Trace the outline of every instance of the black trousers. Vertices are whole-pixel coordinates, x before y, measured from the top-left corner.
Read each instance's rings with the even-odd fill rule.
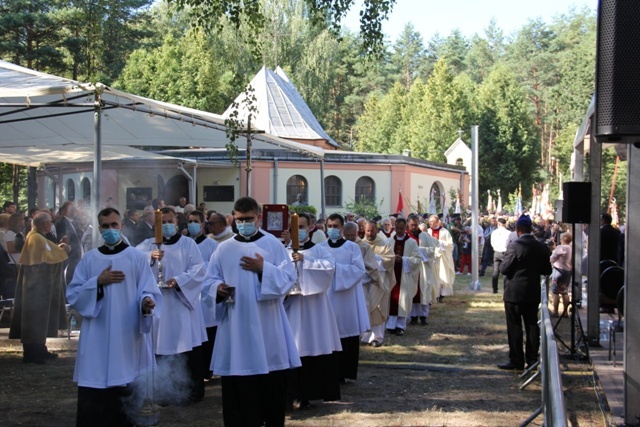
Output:
[[[509,348],[509,358],[512,363],[518,366],[523,366],[525,361],[528,364],[533,364],[538,360],[539,342],[538,309],[538,304],[520,303],[514,303],[504,302],[505,309]],[[523,352],[523,322],[526,335],[526,352]]]
[[[492,285],[494,293],[498,291],[498,282],[500,273],[499,268],[504,259],[504,252],[500,252],[494,251],[493,262]]]
[[[342,352],[337,352],[337,356],[339,368],[339,375],[340,379],[350,379],[357,380],[357,375],[359,360],[359,354],[360,336],[353,336],[351,337],[341,338]]]
[[[212,373],[210,367],[215,341],[217,330],[217,326],[215,326],[206,328],[208,340],[202,344],[203,360],[203,378],[207,379],[211,378]]]
[[[481,255],[481,265],[479,271],[482,274],[484,274],[490,262],[490,261],[494,260],[494,251],[490,243],[490,239],[486,239],[483,249],[483,253]]]
[[[115,387],[103,389],[98,389],[78,386],[78,399],[76,427],[129,427],[134,425],[129,420],[125,412],[125,401],[132,395],[132,389],[128,387]]]
[[[290,369],[288,379],[288,400],[291,402],[296,399],[303,401],[315,400],[334,401],[341,399],[338,369],[337,353],[335,353],[325,355],[301,357],[302,366],[300,368]]]
[[[287,370],[272,371],[267,374],[244,376],[221,376],[223,412],[224,427],[256,427],[264,425],[268,427],[284,427],[287,389]]]

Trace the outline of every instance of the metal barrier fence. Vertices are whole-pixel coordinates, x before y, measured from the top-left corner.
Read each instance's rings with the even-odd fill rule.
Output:
[[[544,425],[548,427],[567,427],[567,419],[561,374],[559,364],[559,358],[557,344],[555,338],[548,307],[548,276],[541,281],[540,338],[540,369],[538,373],[541,377],[542,387],[542,406],[537,409],[521,426],[526,426],[537,417],[540,413],[544,413]]]

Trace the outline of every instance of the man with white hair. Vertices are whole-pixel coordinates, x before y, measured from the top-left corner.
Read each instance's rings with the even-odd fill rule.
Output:
[[[453,295],[453,283],[455,279],[455,272],[453,260],[453,240],[449,231],[443,227],[439,217],[436,215],[429,216],[429,234],[439,241],[439,246],[435,252],[434,276],[435,280],[435,285],[433,288],[433,296],[439,302],[443,302],[445,296]]]
[[[392,220],[389,218],[385,218],[382,222],[382,226],[379,232],[380,235],[385,239],[392,238],[395,234],[395,232],[393,227]]]
[[[359,246],[365,266],[365,273],[363,276],[362,285],[364,294],[366,301],[370,324],[372,311],[376,310],[376,307],[369,305],[369,299],[367,297],[371,288],[379,288],[381,279],[378,270],[378,266],[373,249],[370,245],[366,243],[358,236],[360,225],[353,222],[347,222],[343,228],[343,234],[345,239],[355,243]],[[367,333],[366,331],[363,335]]]
[[[370,246],[374,252],[379,274],[379,279],[378,286],[373,286],[365,287],[371,325],[371,330],[364,333],[361,340],[373,347],[380,347],[384,340],[385,326],[389,313],[389,301],[390,291],[395,285],[396,281],[394,271],[394,264],[395,258],[392,246],[390,245],[389,240],[384,238],[379,233],[376,221],[368,221],[365,227],[365,238],[363,241]]]

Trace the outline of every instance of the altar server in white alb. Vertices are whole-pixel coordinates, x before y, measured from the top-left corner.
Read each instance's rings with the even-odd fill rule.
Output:
[[[123,405],[123,398],[132,392],[127,386],[155,364],[150,333],[152,317],[159,317],[162,298],[145,255],[124,243],[121,237],[121,221],[119,212],[112,208],[105,208],[98,215],[98,223],[105,244],[85,254],[77,266],[73,277],[65,292],[71,307],[83,316],[73,381],[78,382],[78,399],[77,426],[130,426],[133,420],[128,418]]]
[[[235,202],[234,209],[238,235],[221,243],[210,261],[207,274],[217,290],[219,303],[216,309],[218,328],[212,363],[213,373],[222,377],[222,391],[223,417],[225,426],[283,426],[285,415],[287,370],[298,367],[301,363],[282,301],[294,284],[296,275],[293,264],[283,245],[278,239],[268,236],[257,228],[261,218],[260,206],[251,197],[242,197]]]
[[[333,310],[327,292],[332,282],[335,270],[335,260],[326,246],[313,244],[309,236],[311,217],[305,213],[299,213],[299,251],[290,250],[290,254],[298,269],[298,281],[301,294],[288,296],[284,304],[302,363],[302,367],[291,371],[289,382],[289,398],[298,401],[301,408],[309,406],[311,400],[335,401],[340,399],[337,352],[342,350],[338,328]],[[291,233],[297,232],[292,229]]]
[[[328,239],[320,244],[328,247],[336,262],[336,270],[333,281],[328,293],[333,307],[341,338],[342,350],[339,354],[340,372],[341,380],[352,379],[357,379],[357,374],[359,354],[359,338],[362,333],[370,329],[370,324],[366,302],[362,285],[365,269],[361,251],[358,245],[345,239],[342,234],[344,223],[343,217],[338,214],[331,214],[326,221]]]
[[[137,248],[148,254],[154,274],[157,278],[159,261],[162,263],[164,282],[167,286],[161,289],[164,303],[164,316],[154,321],[154,345],[156,354],[164,363],[168,361],[165,356],[181,355],[179,359],[186,358],[186,367],[191,380],[190,387],[168,396],[161,394],[171,388],[159,382],[157,397],[164,403],[170,404],[174,403],[181,404],[191,401],[203,400],[204,390],[202,345],[207,339],[201,304],[201,295],[202,283],[205,276],[204,262],[196,244],[193,239],[182,235],[178,231],[176,215],[173,208],[166,207],[161,209],[163,243],[159,251],[153,238],[143,241]]]
[[[201,305],[206,329],[207,339],[202,345],[203,357],[203,364],[202,366],[204,379],[208,381],[211,377],[210,366],[217,327],[217,323],[215,319],[215,291],[211,292],[210,286],[208,286],[209,281],[204,280],[201,292]],[[218,244],[216,240],[209,238],[204,234],[205,219],[204,213],[198,210],[194,210],[188,215],[187,222],[187,227],[189,235],[196,243],[204,262],[205,272],[209,261]]]

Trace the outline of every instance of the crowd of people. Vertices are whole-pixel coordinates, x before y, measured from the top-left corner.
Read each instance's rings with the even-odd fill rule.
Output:
[[[530,279],[552,273],[555,315],[561,299],[566,313],[571,269],[571,234],[540,218],[487,215],[476,225],[462,215],[393,215],[386,218],[366,218],[352,213],[332,214],[321,220],[308,211],[290,215],[293,228],[283,230],[279,239],[262,229],[262,207],[250,196],[237,199],[232,213],[227,214],[189,205],[184,197],[173,207],[156,198],[142,212],[105,207],[96,217],[103,245],[93,244],[89,215],[72,201],[64,202],[56,216],[48,210],[35,210],[26,218],[15,211],[15,204],[5,203],[5,213],[0,214],[0,239],[11,263],[19,266],[14,282],[16,307],[9,336],[23,341],[23,362],[44,364],[58,355],[47,350],[46,340],[65,328],[65,303],[83,318],[74,379],[78,384],[78,425],[130,425],[136,421],[122,400],[140,394],[134,386],[136,380],[166,365],[175,374],[156,379],[155,398],[160,405],[182,405],[203,400],[206,380],[221,376],[224,425],[283,425],[285,411],[309,406],[313,400],[339,401],[341,384],[357,379],[360,346],[382,347],[387,334],[403,337],[408,326],[427,326],[431,304],[445,302],[453,293],[454,276],[477,267],[481,276],[491,264],[493,293],[499,293],[499,274],[505,275],[504,298],[509,347],[509,362],[498,366],[504,369],[521,369],[537,360],[537,307],[540,301],[540,283]],[[479,244],[480,264],[472,267],[470,253],[473,244]],[[478,242],[471,239],[473,226],[479,227]],[[523,350],[522,320],[525,324],[526,354]],[[246,402],[258,409],[247,411]]]

